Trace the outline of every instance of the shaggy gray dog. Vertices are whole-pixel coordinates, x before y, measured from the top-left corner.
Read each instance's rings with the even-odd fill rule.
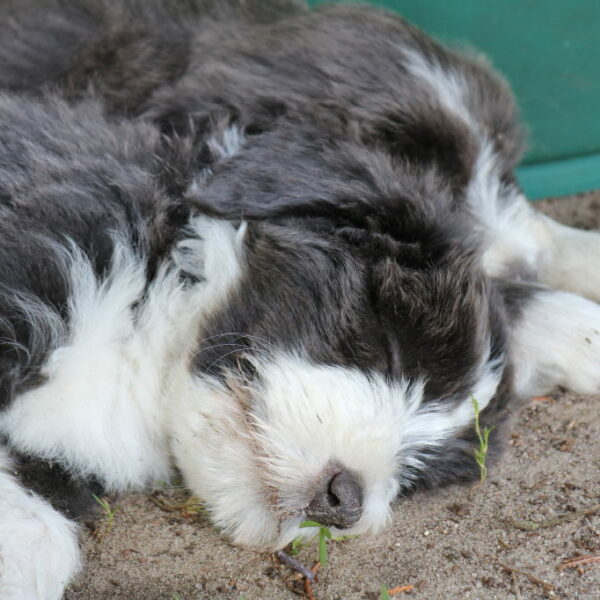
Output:
[[[497,457],[507,419],[521,400],[561,385],[585,393],[600,389],[598,235],[568,229],[536,213],[526,202],[512,173],[521,153],[521,134],[511,93],[480,57],[460,55],[443,48],[398,17],[374,9],[340,6],[311,11],[292,1],[187,2],[18,0],[1,3],[0,46],[0,408],[0,596],[3,600],[58,599],[79,566],[76,520],[89,509],[91,493],[120,492],[168,479],[176,468],[228,537],[241,544],[277,550],[308,530],[297,527],[307,517],[348,533],[364,533],[385,527],[393,500],[416,490],[476,477],[473,397],[478,401],[483,425],[492,427],[490,459]]]

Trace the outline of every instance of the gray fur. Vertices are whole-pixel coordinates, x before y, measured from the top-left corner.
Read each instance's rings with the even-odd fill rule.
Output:
[[[146,286],[129,308],[136,317],[158,275],[174,269],[177,242],[202,243],[187,227],[196,215],[217,216],[247,228],[240,244],[244,271],[225,301],[206,317],[186,368],[199,379],[210,378],[234,395],[261,383],[255,358],[280,354],[300,355],[311,364],[344,367],[392,385],[423,383],[423,406],[456,409],[484,375],[500,382],[482,417],[482,424],[492,427],[490,461],[500,454],[506,424],[521,400],[515,391],[510,337],[541,287],[531,284],[537,273],[514,267],[512,281],[490,278],[482,263],[487,244],[479,207],[468,194],[488,143],[498,172],[500,211],[520,194],[512,172],[521,155],[523,138],[510,90],[482,59],[447,50],[399,17],[367,7],[333,6],[310,11],[294,0],[263,2],[180,1],[2,1],[0,31],[0,409],[7,411],[19,395],[44,383],[44,366],[52,351],[68,341],[71,326],[69,265],[75,251],[87,257],[99,282],[107,279],[117,243],[126,244],[146,269]],[[403,494],[478,476],[473,450],[478,444],[472,425],[455,432],[439,446],[419,448],[421,454],[396,475]],[[81,512],[86,485],[98,492],[97,480],[77,477],[62,465],[52,465],[50,476],[37,456],[19,456],[20,479],[74,517]],[[342,480],[352,505],[347,519],[339,508],[336,522],[356,523],[362,511],[363,493],[350,464]],[[444,98],[418,72],[418,64],[455,84],[461,98]],[[328,478],[312,508],[324,520],[330,512],[331,482]],[[199,289],[204,283],[199,265],[182,274],[182,289]],[[225,135],[236,135],[235,153],[222,150]]]

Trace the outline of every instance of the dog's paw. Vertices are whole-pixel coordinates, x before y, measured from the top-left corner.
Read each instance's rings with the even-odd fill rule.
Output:
[[[65,587],[80,567],[79,549],[76,526],[39,497],[24,490],[8,471],[3,471],[2,466],[9,467],[7,457],[0,452],[0,558],[0,599],[5,600],[58,600],[62,597]]]
[[[572,293],[541,289],[524,307],[520,322],[513,334],[513,351],[516,375],[517,389],[524,397],[541,395],[550,391],[558,385],[579,393],[600,393],[600,305]]]
[[[192,219],[188,229],[189,235],[179,242],[174,253],[174,260],[182,278],[194,286],[200,286],[204,296],[201,302],[212,304],[220,302],[235,285],[241,276],[243,268],[243,241],[246,229],[246,222],[236,227],[228,221],[204,216],[197,216]]]

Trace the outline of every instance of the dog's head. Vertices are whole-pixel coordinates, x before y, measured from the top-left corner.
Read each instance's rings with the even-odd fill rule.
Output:
[[[303,531],[298,525],[307,518],[352,534],[383,528],[390,514],[390,505],[399,493],[449,479],[470,478],[476,471],[468,429],[473,419],[473,396],[483,410],[495,394],[501,376],[503,343],[501,328],[479,260],[477,242],[463,233],[451,191],[433,169],[425,170],[395,160],[383,153],[343,143],[314,145],[304,128],[300,139],[279,144],[279,138],[257,140],[251,152],[241,152],[191,188],[192,199],[202,211],[222,218],[199,217],[195,225],[203,241],[205,286],[218,290],[218,301],[203,325],[189,368],[190,374],[174,414],[173,452],[190,488],[205,501],[216,524],[236,542],[267,548],[282,547]]]

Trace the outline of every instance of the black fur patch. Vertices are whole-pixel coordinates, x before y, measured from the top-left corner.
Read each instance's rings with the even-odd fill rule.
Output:
[[[46,461],[29,456],[18,454],[13,456],[13,467],[14,473],[22,484],[29,489],[47,499],[55,508],[71,518],[83,521],[87,521],[100,515],[100,506],[96,498],[101,497],[104,491],[102,486],[92,478],[85,480],[75,477],[69,473],[57,463]]]

